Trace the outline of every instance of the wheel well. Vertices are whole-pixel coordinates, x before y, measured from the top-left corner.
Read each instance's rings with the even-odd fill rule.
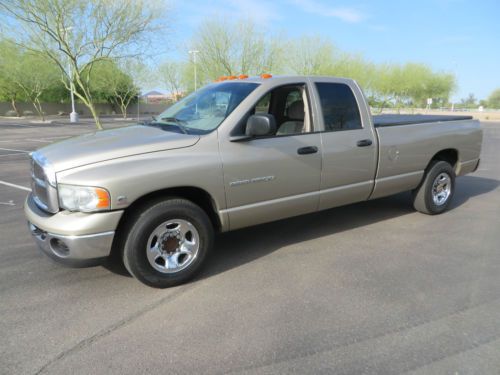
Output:
[[[449,163],[453,168],[455,170],[456,170],[458,158],[458,151],[455,149],[446,149],[440,151],[433,156],[430,162],[435,161],[445,161]]]
[[[216,212],[216,206],[214,201],[208,192],[200,188],[187,186],[183,187],[169,188],[149,193],[139,198],[126,208],[120,223],[125,222],[130,215],[134,212],[138,212],[142,207],[147,205],[154,201],[157,201],[163,198],[170,197],[184,198],[198,205],[206,212],[210,219],[215,230],[219,231],[221,227],[221,223],[218,215]]]

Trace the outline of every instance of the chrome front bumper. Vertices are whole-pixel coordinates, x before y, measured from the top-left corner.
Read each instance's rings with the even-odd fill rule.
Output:
[[[46,254],[53,259],[65,264],[75,266],[96,263],[108,256],[110,253],[115,232],[113,231],[106,232],[88,235],[72,236],[60,235],[47,232],[28,222],[29,229],[39,248]]]

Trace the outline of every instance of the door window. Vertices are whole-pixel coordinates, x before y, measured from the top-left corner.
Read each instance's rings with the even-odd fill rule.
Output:
[[[316,87],[318,92],[323,116],[325,131],[331,131],[350,130],[361,129],[362,125],[358,106],[357,102],[352,91],[348,85],[337,83],[316,83]]]
[[[308,102],[307,101],[306,88],[304,84],[296,84],[292,85],[287,85],[276,88],[262,97],[257,103],[254,109],[253,113],[257,114],[262,113],[272,114],[276,121],[277,128],[276,135],[290,135],[306,133],[311,131]]]

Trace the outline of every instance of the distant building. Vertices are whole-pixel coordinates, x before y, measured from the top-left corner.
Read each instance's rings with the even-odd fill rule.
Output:
[[[150,91],[141,96],[141,99],[145,101],[146,103],[151,104],[159,103],[163,103],[167,102],[171,100],[171,96],[157,91]]]
[[[185,93],[181,92],[176,94],[172,93],[165,94],[158,91],[150,91],[141,96],[141,98],[144,102],[149,104],[166,103],[176,102],[177,101],[181,98],[185,96]]]

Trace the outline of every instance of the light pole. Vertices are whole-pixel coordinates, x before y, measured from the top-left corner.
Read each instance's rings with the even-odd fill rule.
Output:
[[[70,92],[72,111],[70,114],[70,122],[73,123],[77,123],[79,120],[79,116],[75,109],[74,90],[73,71],[72,67],[71,62],[68,55],[68,72],[70,83]],[[63,29],[66,38],[67,40],[67,32],[73,29],[74,28],[70,26]]]
[[[453,66],[455,81],[457,78],[457,65],[458,67],[457,61],[454,61],[452,62]],[[452,99],[452,104],[451,111],[454,112],[455,110],[455,104],[453,98]]]
[[[70,93],[71,99],[72,111],[70,114],[70,122],[73,123],[77,123],[79,120],[79,116],[77,112],[75,110],[74,89],[74,85],[73,78],[71,63],[69,63],[70,84]]]
[[[137,96],[137,120],[139,123],[140,117],[140,93],[138,93]]]
[[[198,90],[197,89],[197,71],[196,58],[196,54],[199,53],[199,50],[189,50],[188,52],[193,55],[194,73],[194,91]]]

